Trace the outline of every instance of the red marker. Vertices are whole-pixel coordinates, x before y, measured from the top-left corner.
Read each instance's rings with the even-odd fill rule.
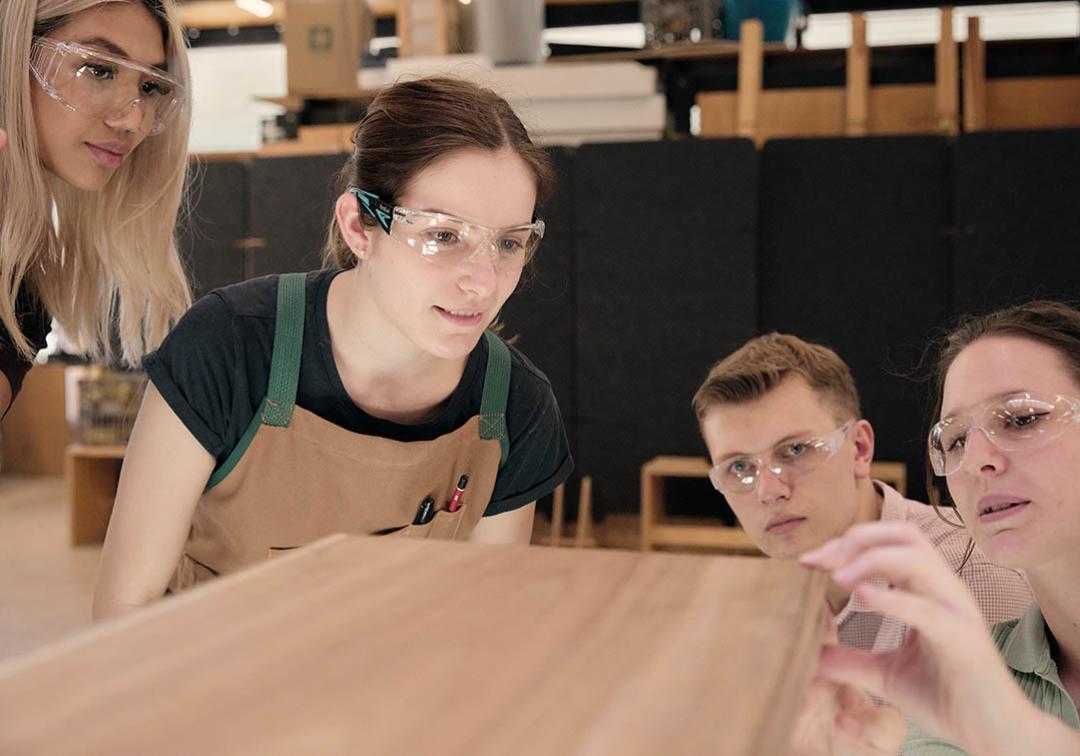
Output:
[[[462,475],[458,482],[458,483],[447,506],[447,512],[455,512],[460,506],[463,493],[468,482],[468,475]]]

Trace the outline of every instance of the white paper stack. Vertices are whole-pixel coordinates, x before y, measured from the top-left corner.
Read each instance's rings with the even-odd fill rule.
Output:
[[[435,74],[445,74],[465,78],[492,89],[507,99],[539,143],[572,145],[587,142],[638,141],[662,139],[666,120],[665,97],[657,92],[657,73],[654,68],[635,62],[581,62],[497,67],[482,56],[465,55],[428,58],[391,59],[385,69],[362,71],[361,87],[369,89],[406,79]]]

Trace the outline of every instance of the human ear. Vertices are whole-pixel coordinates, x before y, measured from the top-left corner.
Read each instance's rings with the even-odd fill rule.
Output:
[[[372,232],[375,228],[367,226],[362,222],[357,200],[351,193],[346,192],[339,196],[335,205],[335,219],[342,238],[359,260],[364,260],[372,253]]]
[[[856,478],[868,478],[870,474],[870,469],[874,454],[874,432],[870,423],[863,419],[855,422],[851,430],[855,451],[854,461]]]

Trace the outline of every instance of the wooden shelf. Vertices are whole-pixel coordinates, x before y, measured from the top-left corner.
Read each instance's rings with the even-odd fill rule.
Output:
[[[126,446],[96,446],[73,444],[67,447],[65,457],[65,469],[71,520],[71,540],[73,545],[97,544],[104,540],[114,501],[122,462]]]

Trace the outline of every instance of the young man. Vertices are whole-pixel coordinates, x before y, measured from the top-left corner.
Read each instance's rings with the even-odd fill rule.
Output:
[[[989,623],[1021,617],[1033,599],[1023,574],[991,564],[976,548],[965,561],[971,543],[966,529],[946,524],[930,506],[905,498],[893,488],[870,477],[875,437],[871,424],[861,416],[859,399],[850,370],[834,351],[784,334],[773,333],[752,339],[713,367],[692,401],[713,466],[710,476],[714,486],[723,494],[750,538],[769,557],[793,558],[839,535],[858,522],[906,520],[916,523],[969,588]],[[882,651],[899,647],[906,629],[902,623],[869,611],[834,582],[827,595],[836,616],[840,643],[864,650]]]

